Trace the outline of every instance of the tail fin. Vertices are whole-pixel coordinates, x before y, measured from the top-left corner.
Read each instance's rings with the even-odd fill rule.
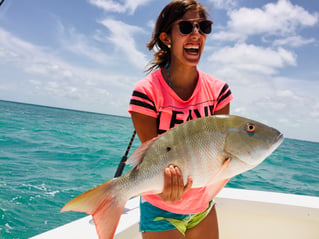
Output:
[[[64,206],[61,210],[61,212],[70,211],[74,211],[85,212],[92,215],[95,223],[98,235],[100,239],[112,239],[114,235],[123,210],[126,202],[129,198],[122,197],[120,192],[116,186],[116,180],[118,179],[113,179],[102,184],[88,191],[73,199]]]

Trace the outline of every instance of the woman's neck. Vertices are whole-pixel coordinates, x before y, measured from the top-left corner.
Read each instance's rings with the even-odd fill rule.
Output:
[[[181,99],[185,100],[189,99],[192,95],[194,90],[195,90],[197,84],[198,76],[197,68],[195,67],[176,67],[173,65],[171,65],[162,69],[162,71],[164,78],[168,84],[175,92]]]

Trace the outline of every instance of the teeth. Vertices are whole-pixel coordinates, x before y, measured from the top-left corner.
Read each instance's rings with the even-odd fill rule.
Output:
[[[183,48],[190,50],[198,50],[199,48],[199,46],[186,46]]]
[[[184,47],[185,51],[189,54],[196,55],[199,53],[199,48],[198,44],[197,46],[191,45],[186,46]]]

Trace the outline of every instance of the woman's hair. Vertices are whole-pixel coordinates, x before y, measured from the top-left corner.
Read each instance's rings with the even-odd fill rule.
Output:
[[[176,21],[181,19],[187,11],[192,10],[198,11],[201,18],[207,19],[207,12],[205,8],[200,3],[195,0],[174,0],[168,4],[162,11],[158,17],[157,20],[152,37],[151,41],[147,45],[148,50],[155,50],[154,59],[152,63],[151,61],[151,66],[147,70],[147,72],[151,72],[156,69],[164,67],[165,65],[169,63],[171,55],[170,53],[170,49],[161,41],[159,37],[162,32],[166,32],[167,34],[171,34],[171,25]]]

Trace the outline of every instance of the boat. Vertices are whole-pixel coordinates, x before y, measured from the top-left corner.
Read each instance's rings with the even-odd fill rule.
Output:
[[[319,239],[319,197],[260,191],[228,188],[224,188],[216,198],[216,207],[218,218],[220,239],[235,239],[233,238],[246,239]],[[60,238],[77,239],[98,238],[93,220],[90,215],[33,237],[31,239],[53,239]],[[139,231],[139,197],[129,199],[125,207],[115,234],[115,239],[142,239],[141,235]]]

